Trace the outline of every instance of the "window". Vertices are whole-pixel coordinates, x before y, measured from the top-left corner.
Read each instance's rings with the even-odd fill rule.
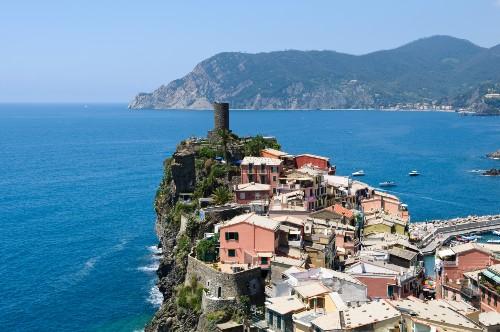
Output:
[[[240,193],[239,197],[240,195],[240,199],[245,199],[245,193],[243,192],[241,193]]]
[[[277,316],[276,319],[277,317],[276,324],[278,329],[281,329],[281,316]]]
[[[228,256],[231,257],[236,257],[236,253],[235,249],[228,249]]]
[[[261,257],[261,265],[267,265],[268,263],[268,257]]]
[[[268,324],[271,325],[272,325],[273,321],[273,313],[270,311],[268,311]]]
[[[265,164],[261,164],[261,172],[265,172],[266,168],[266,165]]]
[[[260,194],[261,193],[257,192],[255,194],[255,199],[260,199]]]
[[[261,175],[260,178],[260,183],[265,184],[266,184],[266,176],[265,175]]]
[[[273,172],[271,173],[277,173],[277,167],[275,166],[273,166],[271,171]]]
[[[254,178],[252,174],[249,174],[248,177],[248,181],[250,182],[254,182]]]
[[[228,240],[235,240],[237,241],[239,239],[238,232],[225,232],[225,239]]]
[[[277,177],[275,176],[273,176],[272,179],[273,182],[276,182],[277,181]]]

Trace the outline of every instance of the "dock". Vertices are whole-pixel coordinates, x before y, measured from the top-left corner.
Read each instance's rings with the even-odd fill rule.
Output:
[[[490,232],[496,230],[500,230],[500,217],[498,217],[493,219],[466,223],[441,227],[437,228],[431,233],[425,236],[418,245],[423,255],[433,254],[440,245],[451,237],[473,233],[481,233]]]

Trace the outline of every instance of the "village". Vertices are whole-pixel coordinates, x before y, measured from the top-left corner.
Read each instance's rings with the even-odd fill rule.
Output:
[[[290,154],[271,144],[239,159],[230,146],[229,105],[225,103],[214,103],[214,128],[206,138],[192,138],[183,142],[183,146],[205,155],[202,165],[197,165],[193,155],[178,150],[173,157],[172,177],[178,192],[178,205],[192,206],[195,217],[181,211],[179,236],[186,232],[191,223],[210,224],[208,230],[187,255],[186,285],[201,286],[201,306],[204,313],[212,313],[212,318],[225,307],[240,305],[242,301],[249,303],[249,315],[244,319],[216,320],[217,331],[315,331],[500,331],[500,244],[475,242],[451,243],[445,232],[457,231],[457,225],[474,225],[473,230],[485,226],[490,231],[500,227],[500,216],[412,224],[409,209],[398,197],[347,176],[339,175],[330,158],[306,153]],[[214,169],[218,164],[229,169],[225,177],[226,186],[207,197],[205,188],[196,187],[188,180],[197,167]],[[217,141],[222,145],[223,155],[212,154],[207,147]],[[263,141],[273,143],[275,138],[261,137]],[[423,263],[432,260],[434,264]]]

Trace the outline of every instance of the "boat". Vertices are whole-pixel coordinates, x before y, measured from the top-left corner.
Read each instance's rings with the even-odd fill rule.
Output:
[[[466,241],[475,241],[480,237],[473,235],[469,236],[463,235],[462,234],[461,238]]]
[[[411,176],[417,176],[421,174],[416,170],[413,170],[409,172],[408,175]]]
[[[496,244],[500,243],[500,240],[498,239],[493,239],[485,241],[488,243],[496,243]]]
[[[494,233],[492,234],[499,236],[500,236],[500,231],[495,231],[497,230],[491,232]]]
[[[364,176],[365,174],[364,170],[358,170],[360,171],[353,172],[352,175],[353,176]]]
[[[379,186],[382,187],[392,187],[396,186],[396,183],[393,181],[387,181],[379,183]]]

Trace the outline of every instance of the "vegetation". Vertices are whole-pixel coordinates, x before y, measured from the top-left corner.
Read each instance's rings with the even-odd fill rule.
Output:
[[[176,106],[176,101],[194,103],[209,95],[215,100],[222,96],[231,95],[231,106],[235,108],[365,108],[394,105],[398,103],[433,102],[456,105],[467,103],[469,98],[456,98],[460,95],[467,95],[480,84],[487,82],[498,83],[500,75],[500,44],[487,50],[464,40],[446,36],[435,36],[418,40],[394,49],[357,56],[330,51],[299,51],[293,50],[253,54],[225,51],[199,63],[203,77],[197,72],[191,72],[183,78],[176,80],[152,94],[142,94],[132,106],[137,108],[154,106],[167,108]],[[173,98],[181,94],[185,95],[186,99]],[[193,90],[192,86],[205,87]],[[196,85],[192,82],[202,82]],[[247,82],[243,87],[241,82]]]
[[[204,289],[202,285],[198,283],[195,277],[193,277],[188,285],[179,285],[176,289],[176,300],[178,307],[189,310],[192,310],[197,313],[201,313],[202,294]]]
[[[191,250],[191,241],[189,237],[185,234],[182,234],[178,241],[175,254],[177,264],[181,265],[185,265],[184,264],[186,258],[189,254]]]
[[[273,139],[266,139],[262,136],[261,135],[257,135],[245,143],[244,148],[244,152],[246,156],[260,156],[260,153],[262,149],[269,148],[278,149],[278,150],[282,147]]]
[[[219,205],[221,205],[229,202],[233,199],[231,193],[228,188],[224,186],[219,186],[221,187],[216,188],[212,196],[213,200],[214,200],[214,204]]]
[[[218,234],[208,239],[203,239],[198,242],[196,248],[196,257],[200,260],[206,262],[213,262],[217,261],[217,257],[218,251],[217,247],[219,239]]]

